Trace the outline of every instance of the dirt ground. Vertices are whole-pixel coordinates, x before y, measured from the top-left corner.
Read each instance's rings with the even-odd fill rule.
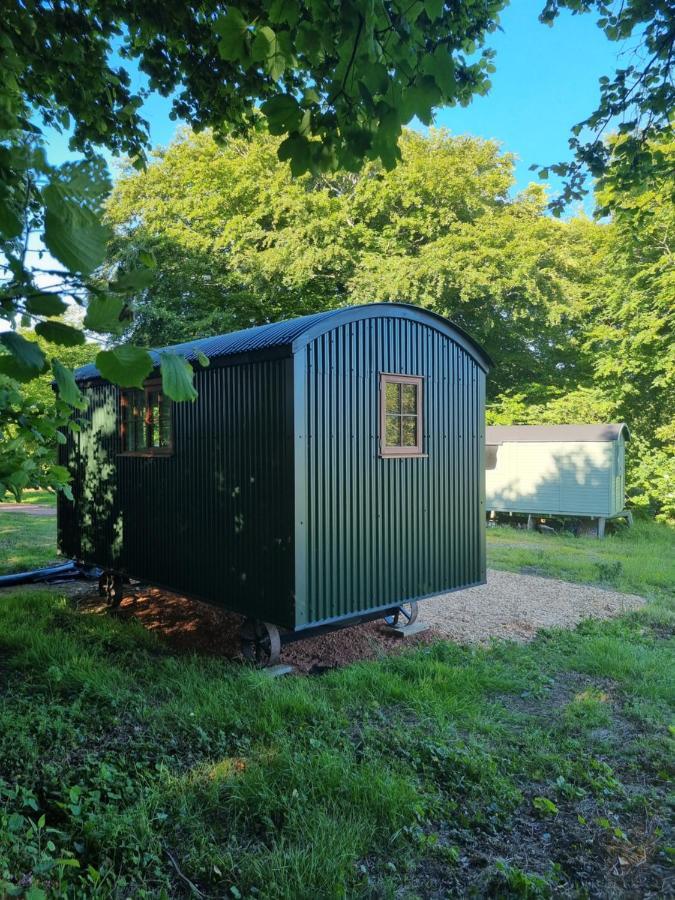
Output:
[[[292,665],[300,672],[316,674],[331,668],[398,652],[407,647],[443,638],[462,643],[484,643],[495,637],[524,641],[532,639],[541,628],[573,627],[585,618],[607,618],[644,605],[644,599],[595,587],[500,571],[488,571],[488,585],[421,601],[418,621],[430,625],[426,631],[404,639],[388,630],[384,622],[376,621],[288,644],[282,648],[282,663]],[[131,586],[117,613],[122,619],[134,619],[149,630],[159,634],[178,651],[192,651],[235,659],[241,659],[238,633],[242,617],[175,594],[140,584]],[[103,613],[107,607],[98,594],[95,583],[79,581],[59,585],[84,612]]]
[[[2,512],[15,513],[20,513],[31,516],[38,516],[43,515],[55,517],[57,512],[56,506],[50,506],[37,504],[17,503],[3,503],[2,508]]]

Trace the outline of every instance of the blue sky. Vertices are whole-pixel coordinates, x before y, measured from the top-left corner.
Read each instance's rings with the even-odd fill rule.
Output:
[[[517,156],[517,189],[523,188],[537,176],[527,168],[533,163],[550,164],[569,157],[567,142],[571,126],[589,114],[598,102],[598,78],[604,74],[611,74],[620,62],[617,44],[608,41],[596,25],[594,15],[573,16],[565,12],[551,29],[537,20],[545,0],[513,0],[502,16],[502,30],[492,35],[488,44],[496,50],[496,71],[492,77],[492,88],[487,97],[476,97],[469,107],[445,109],[437,113],[436,124],[459,134],[466,133],[499,140],[504,148]],[[172,138],[178,124],[169,119],[170,101],[154,94],[145,105],[143,114],[150,123],[152,144],[167,144]],[[66,137],[53,132],[49,136],[50,160],[55,163],[65,161],[69,156]]]
[[[585,118],[597,105],[599,94],[598,80],[603,75],[610,75],[623,62],[619,57],[620,45],[609,41],[598,27],[593,13],[574,17],[565,11],[551,28],[538,22],[538,14],[544,3],[538,0],[513,0],[502,16],[500,31],[491,36],[490,44],[496,51],[496,72],[491,76],[492,87],[487,97],[476,97],[469,107],[440,110],[435,124],[447,127],[454,133],[467,133],[500,141],[504,148],[518,157],[516,172],[519,189],[538,177],[529,170],[529,164],[554,164],[571,156],[567,144],[571,126]]]

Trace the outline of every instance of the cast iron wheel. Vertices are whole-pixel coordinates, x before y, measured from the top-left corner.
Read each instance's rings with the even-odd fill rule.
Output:
[[[388,626],[405,627],[412,625],[416,621],[418,614],[418,603],[414,601],[399,606],[393,614],[385,615],[384,620]]]
[[[108,581],[111,577],[110,573],[103,572],[98,580],[98,592],[101,597],[106,597],[108,589],[107,587]]]
[[[253,663],[260,669],[278,664],[280,659],[281,643],[278,628],[272,624],[257,620],[247,619],[241,628],[240,633],[242,653],[245,659]]]
[[[122,576],[109,572],[103,574],[99,579],[99,594],[105,597],[111,609],[117,608],[120,604],[123,598],[123,581]]]

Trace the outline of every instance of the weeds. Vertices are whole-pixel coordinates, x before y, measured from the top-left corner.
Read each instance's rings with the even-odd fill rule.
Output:
[[[486,895],[537,898],[560,893],[663,894],[674,840],[668,830],[667,792],[674,754],[673,553],[666,550],[667,531],[637,528],[604,542],[527,534],[528,547],[517,532],[490,530],[491,561],[517,569],[533,561],[546,573],[597,581],[609,572],[619,586],[651,597],[646,609],[617,620],[585,622],[574,631],[550,631],[526,646],[502,642],[487,648],[464,648],[445,642],[312,678],[270,681],[265,675],[218,660],[177,654],[138,626],[73,610],[56,590],[4,592],[0,608],[0,896],[172,897],[198,892],[208,897],[282,898]],[[24,518],[25,537],[42,519]]]
[[[264,675],[216,660],[174,655],[151,634],[106,617],[76,613],[55,591],[25,591],[3,596],[0,612],[4,657],[0,727],[0,878],[8,895],[173,896],[194,887],[206,896],[299,897],[481,892],[520,897],[547,896],[559,884],[574,885],[579,866],[588,880],[611,884],[613,861],[645,818],[645,802],[655,826],[646,863],[635,867],[634,890],[660,890],[668,845],[664,778],[672,754],[672,653],[668,639],[647,632],[638,614],[616,623],[591,622],[574,632],[549,633],[527,647],[505,643],[477,650],[441,643],[381,662],[361,664],[320,677],[271,682]],[[596,729],[621,729],[598,753]]]

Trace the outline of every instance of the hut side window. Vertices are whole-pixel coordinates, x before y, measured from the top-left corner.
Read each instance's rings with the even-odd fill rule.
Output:
[[[486,445],[485,462],[485,466],[486,470],[492,470],[496,469],[498,448],[499,445],[496,444]]]
[[[422,456],[423,426],[422,377],[416,376],[382,374],[380,387],[381,425],[380,447],[382,456],[401,457]]]
[[[172,403],[162,392],[160,380],[145,383],[143,390],[123,390],[121,397],[121,440],[123,453],[146,455],[169,455],[173,448],[172,419]]]

